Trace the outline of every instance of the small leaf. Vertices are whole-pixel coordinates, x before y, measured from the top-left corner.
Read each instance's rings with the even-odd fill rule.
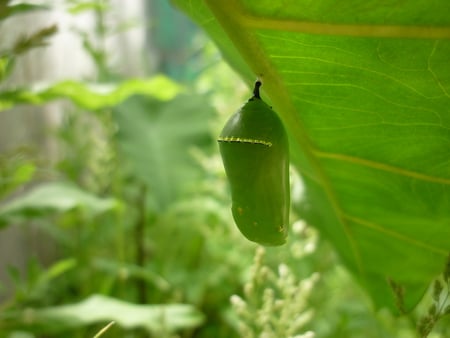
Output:
[[[22,184],[28,182],[33,176],[36,170],[36,166],[32,163],[26,163],[17,168],[13,175],[12,179],[14,184]]]
[[[8,17],[10,17],[14,15],[23,14],[33,11],[40,10],[44,10],[49,9],[49,7],[44,5],[35,4],[27,3],[8,4],[8,1],[2,0],[0,4],[0,21]]]

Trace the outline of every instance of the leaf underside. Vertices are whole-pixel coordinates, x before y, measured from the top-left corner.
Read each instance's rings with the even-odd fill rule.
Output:
[[[307,205],[297,206],[307,220],[332,242],[344,262],[368,291],[377,306],[395,307],[395,299],[386,280],[392,280],[405,289],[405,308],[410,309],[416,304],[433,278],[442,271],[450,246],[450,2],[445,0],[396,2],[392,1],[306,1],[194,0],[188,1],[176,0],[175,4],[195,20],[215,41],[228,62],[251,84],[257,76],[262,78],[265,100],[269,100],[284,122],[290,136],[291,159],[305,180]]]

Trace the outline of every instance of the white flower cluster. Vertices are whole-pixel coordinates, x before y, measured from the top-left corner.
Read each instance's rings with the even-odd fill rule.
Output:
[[[254,259],[250,274],[250,279],[244,286],[244,296],[232,295],[230,299],[234,311],[238,318],[238,328],[240,337],[247,338],[272,338],[276,337],[297,338],[312,338],[316,335],[311,331],[301,332],[305,325],[309,322],[313,315],[313,310],[308,307],[307,300],[319,277],[319,273],[314,273],[307,278],[298,280],[287,264],[279,264],[277,273],[264,264],[265,251],[264,247],[258,247]],[[305,256],[304,252],[299,256]]]

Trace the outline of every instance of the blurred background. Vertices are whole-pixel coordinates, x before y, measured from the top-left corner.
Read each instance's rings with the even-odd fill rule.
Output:
[[[314,337],[415,337],[414,320],[373,309],[369,300],[342,267],[329,244],[321,240],[318,233],[293,212],[289,243],[280,248],[263,248],[246,240],[237,230],[231,217],[229,190],[215,140],[227,118],[239,108],[250,95],[250,90],[222,60],[219,52],[203,33],[166,0],[94,0],[56,0],[41,2],[1,1],[0,11],[0,337],[16,338],[55,337]],[[302,199],[301,179],[292,168],[291,181],[294,205]],[[445,337],[437,331],[433,337]]]

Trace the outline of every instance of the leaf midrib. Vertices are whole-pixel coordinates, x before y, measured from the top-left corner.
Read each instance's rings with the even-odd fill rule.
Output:
[[[287,31],[309,34],[332,35],[362,37],[399,38],[436,39],[450,39],[450,27],[431,26],[397,25],[373,24],[345,24],[304,21],[284,19],[278,19],[249,15],[242,16],[246,27],[256,29],[267,29]]]

